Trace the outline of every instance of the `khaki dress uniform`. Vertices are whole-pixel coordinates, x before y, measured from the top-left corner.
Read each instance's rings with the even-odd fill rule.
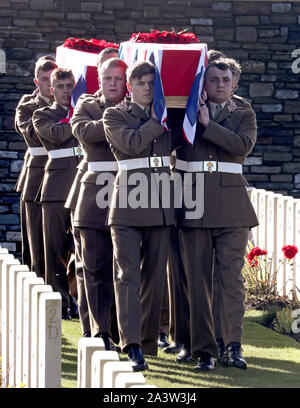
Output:
[[[70,262],[75,262],[74,273],[72,267],[68,275],[69,281],[69,287],[70,285],[70,280],[76,280],[76,291],[73,295],[77,300],[78,310],[82,331],[83,334],[91,331],[86,293],[83,274],[82,251],[79,229],[74,228],[74,217],[80,189],[81,180],[87,169],[87,161],[85,157],[77,167],[77,172],[64,207],[70,209],[71,221],[71,225],[74,243],[74,253],[75,251],[74,260],[72,257],[69,263],[70,268]],[[70,276],[72,274],[75,276]]]
[[[101,175],[109,174],[113,179],[117,169],[117,164],[105,138],[102,116],[105,109],[113,105],[97,92],[93,95],[82,95],[77,103],[72,120],[72,129],[73,133],[83,147],[85,151],[88,168],[81,179],[81,185],[74,215],[74,229],[80,234],[83,268],[83,275],[86,292],[92,335],[94,336],[106,332],[117,343],[119,342],[114,299],[112,263],[112,246],[110,230],[105,224],[107,216],[108,207],[100,208],[97,204],[97,195],[102,186],[97,183]]]
[[[71,124],[58,122],[67,116],[67,110],[62,106],[54,102],[51,106],[36,110],[33,115],[33,122],[35,130],[41,142],[50,156],[45,167],[45,172],[39,196],[39,199],[42,204],[42,218],[44,242],[45,260],[45,267],[46,283],[52,285],[54,291],[60,292],[62,296],[62,307],[66,308],[70,306],[70,300],[67,275],[66,272],[68,260],[72,243],[71,228],[70,209],[63,208],[76,174],[77,167],[82,157],[82,152],[77,150],[78,146],[77,141],[72,134]]]
[[[220,297],[221,299],[220,290],[221,290],[219,282],[220,282],[218,274],[218,269],[216,269],[215,271],[214,269],[213,286],[213,305],[212,303],[215,332],[216,339],[222,339],[221,319],[220,310]],[[251,105],[243,98],[237,95],[233,95],[232,99],[237,106],[246,109],[251,109]],[[249,233],[249,239],[251,236],[251,230]]]
[[[169,241],[170,227],[175,221],[172,194],[169,194],[170,202],[169,206],[164,204],[162,192],[166,190],[157,184],[157,176],[166,176],[169,180],[170,172],[170,154],[174,146],[170,132],[165,131],[164,127],[155,119],[149,118],[143,109],[135,103],[129,103],[126,111],[118,108],[108,108],[104,114],[104,125],[106,136],[112,151],[118,162],[119,169],[114,186],[108,220],[108,224],[111,228],[114,256],[114,282],[119,330],[122,349],[126,352],[128,344],[140,344],[144,354],[156,355],[159,329],[162,298],[164,288]],[[131,205],[131,199],[135,192],[136,185],[132,185],[131,179],[139,177],[146,182],[140,194],[142,205]],[[152,205],[154,201],[158,205]]]
[[[31,260],[29,244],[26,225],[26,218],[25,203],[22,197],[22,192],[25,181],[26,174],[27,170],[26,166],[30,155],[29,149],[27,149],[24,156],[24,161],[23,166],[18,178],[17,182],[15,186],[15,191],[21,194],[20,199],[20,217],[21,237],[22,247],[21,251],[22,255],[22,263],[31,267]],[[21,108],[21,106],[32,98],[36,94],[36,90],[31,94],[27,94],[23,95],[18,104],[16,109]],[[16,116],[15,118],[15,128],[18,133],[23,137],[21,130],[20,130],[16,121]]]
[[[190,308],[190,324],[192,355],[197,357],[206,352],[216,356],[217,352],[212,311],[213,285],[213,266],[217,272],[220,282],[220,300],[221,328],[225,345],[233,341],[241,342],[245,292],[241,272],[243,265],[243,260],[250,228],[259,224],[246,190],[247,181],[242,174],[242,163],[255,144],[257,131],[255,112],[251,109],[240,108],[230,99],[215,121],[210,120],[206,129],[198,122],[194,146],[186,142],[178,151],[176,164],[176,168],[192,175],[192,179],[188,177],[184,178],[185,191],[196,196],[196,189],[201,190],[200,180],[204,181],[204,214],[195,219],[189,219],[187,214],[190,209],[186,208],[184,197],[182,213],[179,221],[181,252],[187,278]]]

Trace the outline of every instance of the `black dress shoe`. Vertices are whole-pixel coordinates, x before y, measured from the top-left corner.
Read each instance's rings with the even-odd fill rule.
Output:
[[[171,343],[169,346],[163,349],[163,352],[169,354],[175,354],[179,353],[182,349],[183,348],[183,344],[179,344]]]
[[[203,353],[201,356],[197,365],[196,368],[197,371],[209,371],[214,369],[216,364],[215,361],[215,359],[211,354],[207,353]]]
[[[69,307],[62,307],[62,319],[65,320],[72,320],[71,313],[71,311]]]
[[[133,366],[133,371],[142,371],[148,368],[147,364],[144,358],[140,345],[136,344],[132,344],[127,347],[128,358],[129,362],[133,363],[132,368]]]
[[[158,347],[168,347],[170,344],[168,340],[168,336],[164,333],[160,333],[158,337],[158,343],[157,341]]]
[[[223,362],[225,351],[226,351],[223,339],[222,338],[218,338],[217,340],[216,338],[218,349],[218,356],[217,361],[221,363]]]
[[[188,346],[184,346],[181,350],[179,354],[177,355],[176,360],[179,363],[186,363],[194,361],[194,358],[192,357],[191,348]]]
[[[87,331],[83,333],[82,337],[86,337],[87,339],[87,337],[91,337],[91,332],[89,331]]]
[[[233,366],[239,368],[245,369],[247,368],[247,364],[245,360],[242,355],[242,351],[241,344],[238,342],[232,342],[227,345],[226,352],[224,358],[228,366]]]
[[[108,334],[106,333],[99,333],[94,336],[102,339],[104,343],[105,350],[108,351],[117,351],[118,353],[121,351],[120,347],[115,345]]]

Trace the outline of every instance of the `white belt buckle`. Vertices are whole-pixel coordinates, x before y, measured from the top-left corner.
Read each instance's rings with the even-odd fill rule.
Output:
[[[162,167],[162,158],[160,157],[150,157],[150,167]]]
[[[203,162],[204,166],[204,171],[209,171],[209,173],[212,173],[213,171],[217,171],[217,162],[215,161],[205,161]]]
[[[84,153],[82,147],[78,146],[79,147],[73,147],[74,155],[77,156],[82,156]]]

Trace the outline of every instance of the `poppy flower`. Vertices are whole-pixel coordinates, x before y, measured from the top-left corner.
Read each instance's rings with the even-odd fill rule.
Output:
[[[284,256],[289,259],[293,259],[296,255],[298,252],[298,248],[296,246],[292,245],[285,245],[287,246],[283,246],[282,249]]]

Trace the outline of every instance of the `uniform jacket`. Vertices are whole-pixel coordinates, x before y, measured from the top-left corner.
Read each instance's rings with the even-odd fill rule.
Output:
[[[116,178],[108,221],[108,225],[147,226],[155,226],[172,225],[175,221],[172,192],[169,194],[170,198],[170,203],[168,208],[164,208],[166,203],[162,205],[162,189],[155,180],[156,174],[160,175],[164,173],[169,180],[170,171],[170,167],[161,167],[155,168],[151,167],[149,168],[142,168],[125,171],[119,171]],[[104,127],[107,140],[109,143],[112,151],[118,161],[137,158],[169,156],[177,142],[172,140],[172,134],[166,130],[157,120],[152,118],[148,119],[145,112],[136,103],[129,103],[127,112],[118,108],[108,108],[104,114]],[[142,174],[146,176],[147,182],[142,194],[144,201],[143,207],[132,208],[126,201],[136,192],[136,185],[128,185],[127,180],[137,174]],[[120,197],[125,197],[125,208],[119,208]],[[150,201],[158,203],[155,208]],[[164,188],[164,194],[169,192]]]
[[[33,123],[35,131],[44,147],[49,151],[68,148],[78,146],[77,141],[72,134],[71,125],[68,123],[59,123],[59,121],[67,116],[67,111],[60,105],[55,102],[50,106],[36,110],[33,115]],[[64,201],[66,200],[76,174],[76,168],[81,160],[82,156],[71,156],[62,158],[48,159],[45,168],[45,172],[41,189],[39,200],[43,202],[46,201]]]
[[[237,163],[242,164],[256,142],[257,130],[255,112],[249,107],[241,107],[230,99],[220,113],[216,121],[211,120],[206,128],[197,122],[196,134],[194,145],[185,142],[177,152],[177,158],[186,161],[215,161]],[[186,227],[224,227],[247,226],[252,227],[259,224],[246,190],[247,182],[243,174],[236,174],[220,172],[204,172],[204,213],[201,218],[190,220],[186,218],[186,209],[183,202],[183,208],[178,225]],[[184,180],[186,191],[191,190],[195,196],[195,172],[192,179]]]
[[[76,106],[72,119],[72,130],[74,135],[78,140],[85,151],[85,155],[87,162],[115,162],[115,159],[106,140],[103,125],[103,113],[106,108],[113,106],[113,104],[106,100],[97,91],[94,95],[86,94],[81,96]],[[98,208],[96,201],[97,194],[101,186],[97,184],[97,178],[101,172],[87,171],[78,176],[77,181],[82,181],[77,185],[81,184],[74,218],[74,226],[99,229],[108,229],[105,225],[108,208]],[[110,172],[114,177],[117,172]]]
[[[19,104],[16,110],[16,116],[15,120],[16,126],[19,132],[23,137],[28,147],[42,147],[42,144],[37,135],[33,126],[32,117],[35,110],[48,106],[47,102],[38,94],[22,104]],[[23,191],[22,198],[26,201],[34,201],[35,198],[40,188],[44,174],[44,168],[48,159],[47,155],[34,156],[30,155],[26,163],[26,168],[27,168]]]

